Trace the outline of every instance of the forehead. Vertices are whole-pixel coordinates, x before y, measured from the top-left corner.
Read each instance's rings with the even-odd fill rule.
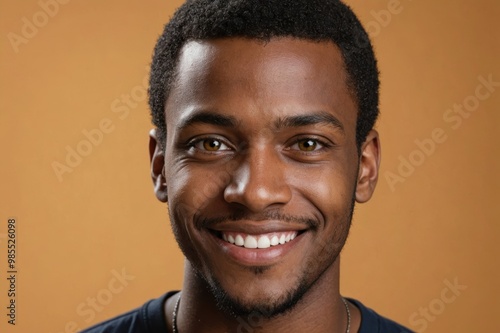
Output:
[[[325,110],[333,113],[345,123],[346,127],[355,126],[357,107],[347,85],[347,77],[341,52],[333,42],[319,42],[290,38],[272,39],[266,42],[252,39],[234,38],[213,40],[188,42],[183,48],[179,57],[176,79],[171,89],[166,108],[167,127],[177,120],[183,117],[187,111],[200,107],[229,110],[244,109],[251,112],[243,113],[256,116],[271,115],[279,115],[283,113]]]

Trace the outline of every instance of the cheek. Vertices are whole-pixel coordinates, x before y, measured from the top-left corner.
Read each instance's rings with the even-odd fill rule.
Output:
[[[331,167],[327,168],[323,168],[317,172],[306,172],[294,178],[293,182],[296,189],[301,192],[301,195],[319,209],[325,219],[334,218],[338,218],[340,214],[344,214],[347,208],[351,203],[354,192],[356,176],[355,170],[348,171],[340,165],[335,164]]]
[[[182,252],[196,270],[202,271],[204,266],[203,252],[201,248],[199,231],[196,229],[193,221],[195,216],[205,204],[204,198],[197,185],[190,172],[183,172],[176,174],[172,172],[168,186],[168,192],[169,196],[168,201],[170,222],[176,240]]]
[[[219,202],[223,199],[224,188],[230,183],[236,161],[223,161],[214,163],[210,165],[202,163],[196,163],[180,158],[176,159],[175,154],[170,151],[165,155],[168,162],[166,175],[168,196],[170,206],[181,212],[184,221],[193,222],[193,216],[209,212]]]
[[[210,211],[219,205],[215,204],[222,195],[224,188],[229,181],[229,173],[213,168],[207,172],[206,168],[202,169],[192,165],[188,166],[180,164],[176,165],[170,165],[166,174],[168,191],[168,199],[171,223],[179,245],[188,258],[194,258],[185,252],[193,252],[186,247],[196,248],[198,244],[203,244],[201,239],[200,230],[196,228],[195,216],[215,215]]]
[[[186,256],[191,257],[187,252],[191,251],[186,247],[192,243],[191,238],[191,234],[192,218],[198,209],[194,195],[197,191],[191,172],[186,168],[180,165],[176,166],[171,164],[167,168],[166,176],[167,182],[168,202],[170,221],[177,241],[180,247]]]
[[[189,172],[184,172],[184,170],[178,170],[182,172],[177,172],[170,167],[166,175],[167,179],[167,187],[168,199],[169,207],[173,207],[177,211],[179,211],[179,215],[184,216],[188,216],[192,214],[196,209],[193,200],[185,200],[191,198],[189,194],[192,183],[191,176]]]
[[[209,206],[211,200],[221,195],[225,185],[229,180],[227,173],[221,172],[208,172],[205,170],[199,170],[195,167],[180,166],[171,168],[167,175],[167,180],[169,202],[172,206],[181,209],[184,216],[191,216],[205,209]]]

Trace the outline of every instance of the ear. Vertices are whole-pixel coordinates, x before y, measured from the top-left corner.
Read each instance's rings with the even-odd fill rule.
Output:
[[[158,200],[162,202],[167,202],[168,198],[166,180],[164,172],[165,164],[164,153],[161,148],[158,141],[156,134],[156,130],[152,129],[149,134],[150,138],[149,143],[149,149],[151,169],[151,175],[154,187],[154,191]]]
[[[380,163],[381,155],[380,141],[378,132],[375,130],[371,130],[361,148],[361,155],[359,161],[359,168],[356,191],[356,201],[359,203],[364,203],[370,199],[375,189],[377,183]]]

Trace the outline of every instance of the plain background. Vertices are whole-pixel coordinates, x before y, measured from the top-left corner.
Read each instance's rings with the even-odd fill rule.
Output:
[[[183,259],[172,236],[165,207],[155,199],[151,185],[147,147],[150,124],[143,84],[156,38],[180,1],[71,1],[52,8],[52,17],[41,13],[44,0],[0,0],[0,149],[0,332],[73,332],[72,326],[81,329],[144,303],[168,290],[181,288]],[[348,1],[372,35],[381,70],[381,117],[377,126],[382,138],[383,160],[377,193],[369,203],[357,206],[351,235],[342,257],[342,294],[362,300],[365,304],[413,329],[425,328],[425,332],[499,332],[500,293],[499,242],[499,125],[500,86],[480,101],[474,97],[480,76],[500,82],[499,2],[495,0],[468,1],[397,0]],[[8,217],[18,219],[18,273],[17,326],[6,325],[6,234]],[[58,176],[53,165],[65,165],[69,149],[87,154]],[[453,106],[466,103],[472,111],[461,122],[449,120]],[[103,125],[109,129],[89,147],[85,134]],[[131,277],[121,289],[114,279],[113,273],[125,271]],[[14,35],[21,36],[26,22],[39,25],[33,29],[24,28],[26,38],[20,45],[10,42]],[[468,288],[458,291],[451,302],[447,284],[456,282]],[[434,131],[441,129],[441,141],[432,148],[428,141]],[[424,153],[416,142],[428,142]],[[405,160],[416,165],[403,167]],[[427,320],[421,311],[428,311]]]

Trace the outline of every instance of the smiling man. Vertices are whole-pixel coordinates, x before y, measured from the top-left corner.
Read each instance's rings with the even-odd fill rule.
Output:
[[[377,314],[358,301],[341,297],[339,290],[339,256],[348,235],[355,202],[362,203],[370,199],[376,185],[380,160],[379,134],[373,129],[378,113],[378,74],[375,57],[366,33],[352,11],[340,1],[328,0],[198,0],[191,0],[182,6],[167,25],[156,46],[151,70],[150,103],[155,128],[150,135],[151,172],[157,199],[168,204],[170,220],[176,239],[186,258],[183,292],[170,292],[138,309],[96,326],[84,332],[301,332],[362,332],[401,333],[409,330]]]

